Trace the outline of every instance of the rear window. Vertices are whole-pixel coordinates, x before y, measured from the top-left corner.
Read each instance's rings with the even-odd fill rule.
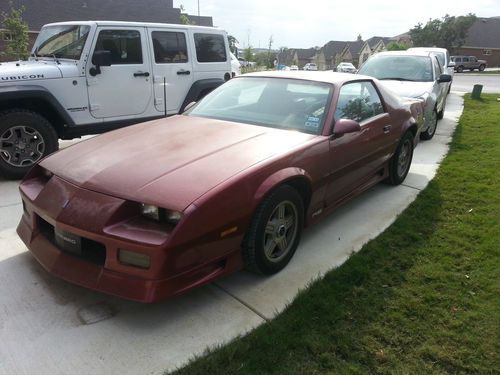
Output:
[[[222,35],[199,33],[195,33],[194,35],[197,58],[198,62],[223,62],[227,61],[226,49],[225,47],[224,38]]]

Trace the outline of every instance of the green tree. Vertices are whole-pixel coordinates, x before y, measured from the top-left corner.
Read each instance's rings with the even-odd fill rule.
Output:
[[[458,16],[458,17],[446,15],[441,19],[431,19],[424,25],[420,23],[418,24],[410,30],[410,34],[414,46],[431,47],[435,46],[436,47],[446,48],[451,51],[461,47],[465,41],[469,29],[478,17],[471,13],[465,16]]]
[[[411,47],[410,46],[409,44],[404,42],[399,42],[393,41],[389,43],[388,43],[386,48],[387,48],[388,51],[391,51],[406,50]]]
[[[244,60],[248,61],[252,61],[254,60],[254,56],[252,52],[252,47],[250,45],[245,49],[244,54]]]
[[[194,25],[195,23],[194,21],[190,20],[187,14],[183,13],[181,13],[185,11],[184,5],[183,7],[182,3],[179,7],[179,8],[181,12],[179,19],[179,20],[181,24],[190,25]]]
[[[227,36],[230,50],[233,54],[235,54],[237,53],[237,49],[236,45],[238,42],[238,41],[234,36],[230,35]]]
[[[28,24],[23,20],[22,15],[25,10],[24,5],[18,9],[15,9],[10,2],[11,9],[9,13],[1,12],[3,28],[6,30],[5,32],[10,35],[10,40],[7,41],[5,49],[1,54],[13,59],[19,60],[20,59],[27,59],[29,56],[28,46],[29,46]]]

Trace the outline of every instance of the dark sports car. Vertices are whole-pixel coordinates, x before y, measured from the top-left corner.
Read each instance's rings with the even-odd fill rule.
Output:
[[[364,76],[326,72],[276,72],[244,75],[231,80],[180,115],[121,129],[81,142],[46,158],[33,168],[19,186],[25,211],[16,232],[47,271],[61,278],[88,288],[138,301],[151,302],[183,292],[243,268],[264,274],[274,274],[286,266],[298,246],[303,228],[320,219],[336,207],[382,180],[394,185],[401,183],[407,175],[422,124],[422,102],[403,102],[385,90],[376,79]]]

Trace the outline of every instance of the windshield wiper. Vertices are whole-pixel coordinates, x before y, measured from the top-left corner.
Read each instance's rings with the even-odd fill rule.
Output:
[[[54,54],[39,54],[41,55],[37,55],[37,57],[52,57],[57,64],[61,64],[60,63],[56,55]]]
[[[379,78],[379,80],[391,80],[406,81],[410,81],[414,82],[418,80],[416,80],[410,79],[398,77],[385,77],[383,78]]]

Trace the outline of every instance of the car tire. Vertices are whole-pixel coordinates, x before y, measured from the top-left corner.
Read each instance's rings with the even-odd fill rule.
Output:
[[[406,177],[408,173],[410,168],[413,155],[414,145],[414,136],[411,131],[407,131],[403,136],[400,141],[398,145],[394,154],[390,160],[389,165],[389,175],[385,182],[391,185],[398,185],[402,183]]]
[[[481,72],[485,70],[485,65],[483,64],[482,63],[479,67],[479,71],[481,71]]]
[[[420,139],[424,140],[428,140],[432,139],[436,131],[437,127],[438,115],[436,109],[434,109],[432,113],[431,124],[425,131],[420,133]]]
[[[304,206],[302,198],[295,189],[287,185],[282,185],[273,191],[263,199],[256,210],[242,245],[242,256],[246,269],[259,274],[270,275],[277,273],[285,267],[293,256],[300,241],[303,226]]]
[[[460,73],[462,73],[464,68],[462,67],[464,66],[458,66],[457,68],[457,72]]]
[[[33,165],[47,155],[58,149],[58,137],[50,122],[40,115],[32,111],[21,109],[13,109],[0,113],[0,172],[6,179],[20,179],[30,170]]]

